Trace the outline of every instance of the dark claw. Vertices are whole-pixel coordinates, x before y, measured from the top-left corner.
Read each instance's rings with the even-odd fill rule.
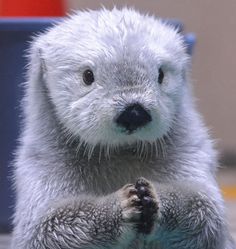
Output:
[[[150,206],[150,205],[152,202],[152,198],[148,196],[144,196],[142,199],[142,205],[146,206]]]
[[[140,223],[137,228],[140,233],[146,234],[150,233],[154,224],[154,216],[157,212],[158,207],[150,192],[150,187],[151,187],[148,181],[144,178],[139,178],[136,182],[135,187],[137,190],[137,195],[141,201],[140,205],[141,213],[141,218]]]
[[[136,181],[135,188],[138,189],[142,186],[147,187],[149,185],[147,181],[143,178],[140,178]]]
[[[148,191],[146,187],[142,186],[138,188],[138,190],[137,194],[139,198],[142,198],[148,194]]]

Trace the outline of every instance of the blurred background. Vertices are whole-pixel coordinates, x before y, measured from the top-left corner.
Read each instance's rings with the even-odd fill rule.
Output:
[[[12,159],[12,151],[16,144],[15,139],[18,133],[19,99],[22,91],[17,87],[13,89],[11,85],[15,83],[14,70],[6,74],[5,61],[10,55],[4,53],[9,43],[6,36],[11,36],[12,29],[17,31],[23,27],[17,25],[17,19],[11,27],[6,28],[6,18],[19,17],[25,19],[25,17],[41,17],[64,16],[73,10],[94,9],[104,6],[111,9],[114,5],[118,7],[131,6],[142,12],[147,12],[160,17],[180,20],[184,25],[184,33],[192,32],[196,35],[197,41],[193,54],[192,63],[192,82],[198,107],[204,118],[212,136],[215,140],[220,155],[221,169],[218,175],[218,179],[227,202],[228,214],[231,228],[236,238],[236,139],[236,67],[236,0],[223,1],[219,0],[200,0],[196,1],[182,0],[126,0],[113,1],[109,0],[66,0],[43,0],[39,1],[25,0],[0,0],[0,45],[0,83],[6,85],[1,89],[0,102],[0,214],[0,232],[10,231],[9,227],[1,226],[1,220],[8,219],[12,211],[8,206],[13,204],[13,195],[6,175],[9,175],[9,167],[5,164]],[[13,64],[16,68],[19,61],[25,63],[22,46],[18,59]],[[21,33],[15,32],[13,38],[17,44],[22,42]],[[1,236],[0,245],[6,245],[9,240],[9,236]],[[23,32],[34,33],[33,29],[28,26]],[[47,26],[41,23],[35,30],[40,30]],[[6,140],[9,141],[9,149],[5,148]],[[24,70],[20,68],[17,74],[22,74]],[[11,52],[14,60],[14,48]],[[23,40],[25,49],[27,44]],[[6,115],[6,107],[9,109]]]

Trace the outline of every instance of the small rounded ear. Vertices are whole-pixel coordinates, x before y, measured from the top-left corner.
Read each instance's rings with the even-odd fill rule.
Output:
[[[46,67],[46,63],[44,59],[44,55],[43,50],[36,41],[31,44],[31,46],[29,50],[28,59],[29,60],[28,67],[28,78],[31,82],[32,80],[35,82],[45,74],[47,70]]]
[[[29,91],[34,90],[39,92],[40,91],[44,91],[47,89],[45,84],[45,80],[47,72],[48,71],[46,63],[45,56],[42,46],[37,41],[33,43],[29,51],[29,65],[27,74],[28,76],[28,80],[27,82]]]
[[[184,40],[186,45],[186,49],[187,55],[188,53],[191,57],[192,56],[196,42],[196,37],[194,33],[188,33],[184,35]]]
[[[44,56],[43,57],[43,52],[41,48],[38,49],[38,54],[40,62],[40,67],[42,71],[43,75],[47,72],[46,62]]]

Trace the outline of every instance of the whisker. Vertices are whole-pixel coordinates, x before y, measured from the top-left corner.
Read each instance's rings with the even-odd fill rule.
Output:
[[[94,145],[89,147],[88,156],[88,160],[89,162],[91,158],[94,151],[95,146]]]
[[[107,144],[104,151],[104,155],[107,160],[111,159],[110,158],[110,146]]]
[[[155,158],[158,158],[159,154],[158,146],[158,142],[156,141],[154,141],[154,146],[155,154]]]
[[[100,165],[102,154],[102,147],[103,146],[99,145],[99,155],[98,160]]]

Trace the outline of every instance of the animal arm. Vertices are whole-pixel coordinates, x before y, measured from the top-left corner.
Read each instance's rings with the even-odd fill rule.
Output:
[[[196,183],[191,183],[192,186],[198,186],[194,189],[188,184],[184,186],[177,182],[169,185],[160,184],[156,184],[158,195],[160,199],[160,218],[156,230],[153,234],[153,239],[157,240],[163,249],[204,249],[223,249],[225,244],[224,237],[224,233],[226,228],[222,218],[223,216],[220,212],[218,206],[208,193],[206,195],[207,186],[200,186]]]
[[[23,247],[29,249],[60,248],[67,249],[75,248],[79,249],[88,248],[109,248],[116,245],[116,244],[120,239],[124,230],[124,225],[122,225],[122,217],[121,208],[114,195],[112,195],[102,199],[96,198],[87,199],[89,198],[79,200],[79,197],[73,200],[68,200],[62,205],[49,211],[47,215],[41,220],[40,224],[38,224],[33,237],[29,243]]]
[[[43,218],[41,222],[37,227],[35,235],[27,248],[77,248],[79,249],[90,248],[120,248],[122,243],[123,248],[134,248],[135,240],[135,234],[137,237],[137,230],[133,228],[133,237],[130,233],[129,228],[124,222],[122,215],[122,208],[115,194],[112,194],[102,199],[96,198],[80,200],[68,201],[61,206],[50,211],[47,216]],[[220,249],[224,248],[224,237],[225,225],[222,218],[222,214],[219,213],[217,205],[205,192],[206,186],[199,186],[195,189],[187,187],[185,190],[180,183],[173,183],[169,185],[155,183],[159,198],[160,214],[154,228],[147,236],[146,248],[157,248],[158,244],[163,249],[204,249]],[[127,234],[131,235],[129,240]]]

